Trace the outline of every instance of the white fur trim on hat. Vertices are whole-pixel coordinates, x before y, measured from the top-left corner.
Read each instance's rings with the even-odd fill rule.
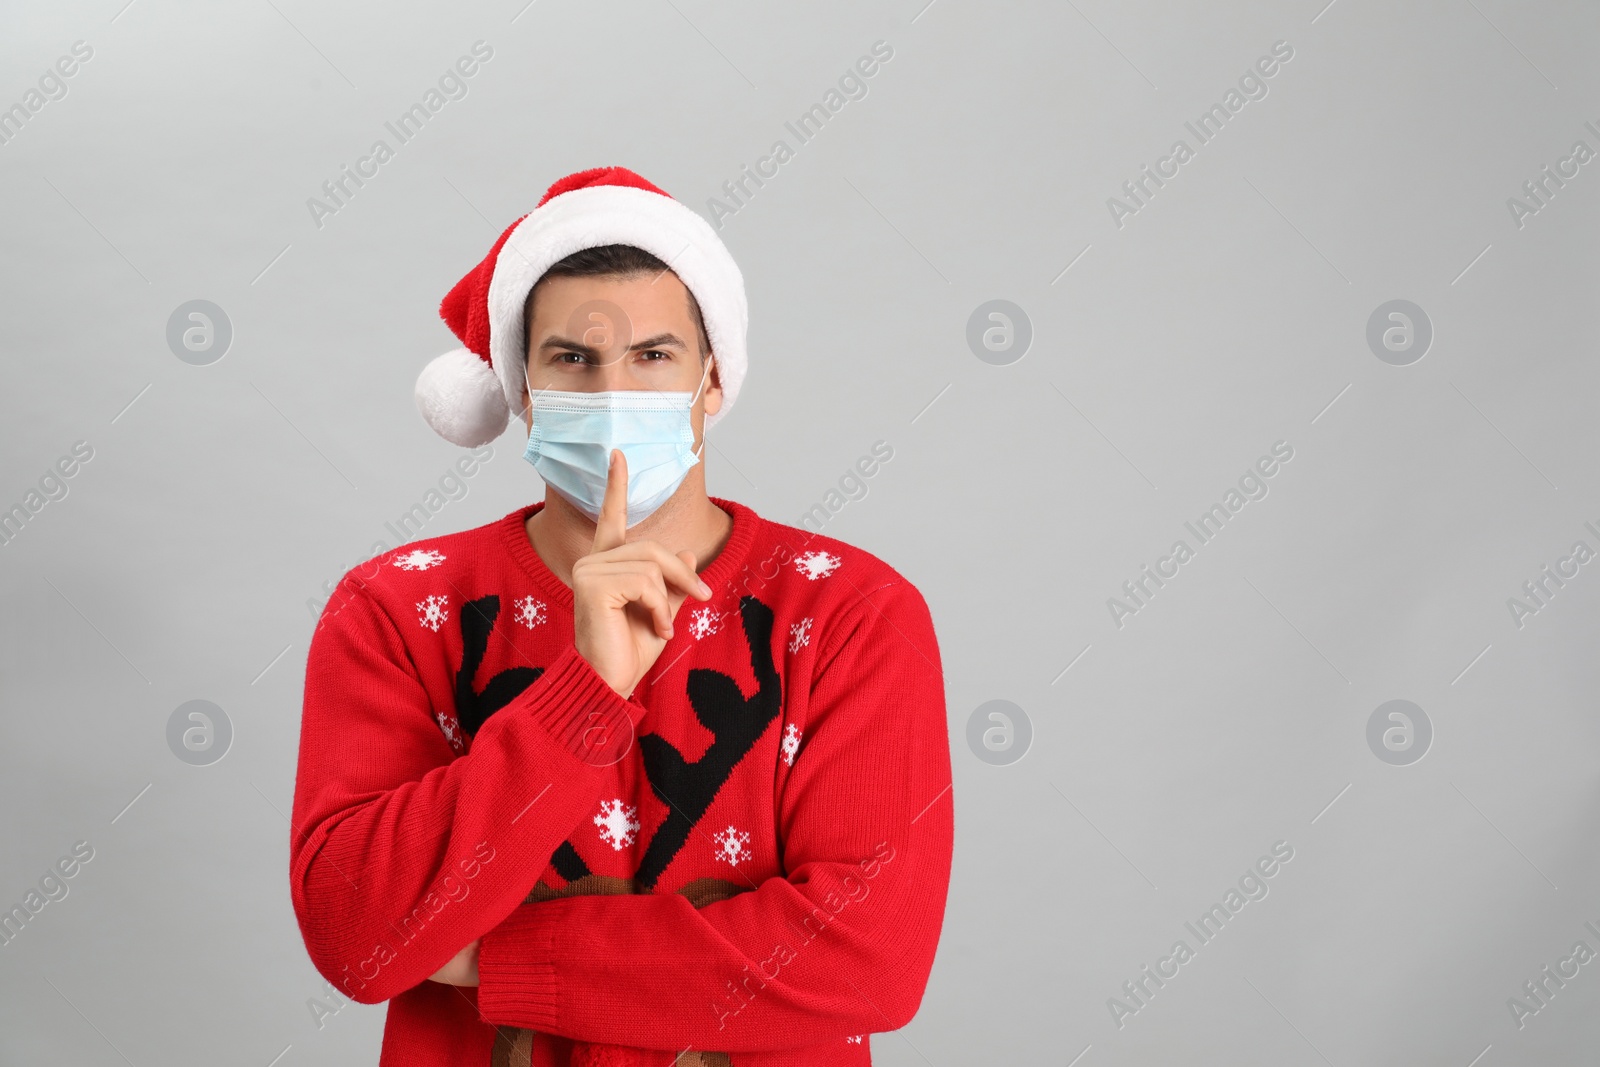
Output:
[[[415,388],[415,399],[418,409],[429,426],[444,438],[461,447],[474,448],[489,443],[505,431],[511,414],[501,383],[487,363],[467,348],[452,349],[430,361],[418,376]]]
[[[561,193],[523,219],[503,245],[496,260],[488,294],[491,359],[500,380],[506,412],[518,409],[524,384],[526,331],[523,315],[527,294],[550,266],[576,251],[608,244],[627,244],[642,248],[668,264],[698,302],[718,369],[723,405],[706,420],[708,429],[730,410],[740,390],[747,368],[748,308],[741,271],[711,226],[696,212],[669,196],[628,186],[592,186]],[[504,430],[506,420],[501,418],[496,434]]]

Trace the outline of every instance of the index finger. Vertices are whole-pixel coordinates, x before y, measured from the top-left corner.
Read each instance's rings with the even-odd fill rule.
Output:
[[[597,553],[620,546],[626,542],[627,514],[627,483],[628,475],[625,455],[619,449],[612,449],[605,493],[597,522],[592,551]]]

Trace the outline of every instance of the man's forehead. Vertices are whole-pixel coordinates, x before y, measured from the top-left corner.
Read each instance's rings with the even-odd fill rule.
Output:
[[[525,343],[528,354],[552,338],[577,338],[596,325],[625,322],[624,332],[635,338],[671,333],[694,342],[683,347],[703,358],[711,352],[710,340],[694,295],[676,274],[669,269],[653,273],[590,275],[547,275],[534,285],[525,302]]]
[[[534,315],[542,321],[584,309],[585,304],[594,304],[598,309],[608,305],[628,313],[632,318],[693,316],[692,293],[674,277],[663,276],[653,283],[651,276],[642,274],[625,278],[614,276],[565,276],[543,280],[531,291],[527,302]]]

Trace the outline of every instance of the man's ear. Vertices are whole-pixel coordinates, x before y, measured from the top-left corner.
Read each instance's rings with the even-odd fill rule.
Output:
[[[704,396],[704,411],[707,416],[716,414],[722,406],[723,396],[719,375],[719,369],[713,354],[708,354],[707,358],[712,361]]]

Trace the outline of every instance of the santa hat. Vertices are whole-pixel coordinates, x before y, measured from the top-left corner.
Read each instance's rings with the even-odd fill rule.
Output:
[[[668,264],[697,300],[716,361],[723,396],[720,410],[706,419],[708,429],[727,413],[739,393],[746,370],[747,303],[741,271],[711,226],[698,214],[634,172],[617,166],[572,173],[551,185],[533,211],[514,222],[499,238],[486,257],[453,287],[439,306],[441,316],[463,345],[430,361],[417,378],[415,399],[423,418],[438,434],[461,447],[477,447],[499,437],[520,405],[526,354],[525,299],[547,268],[576,251],[609,244],[628,244],[644,249]]]

